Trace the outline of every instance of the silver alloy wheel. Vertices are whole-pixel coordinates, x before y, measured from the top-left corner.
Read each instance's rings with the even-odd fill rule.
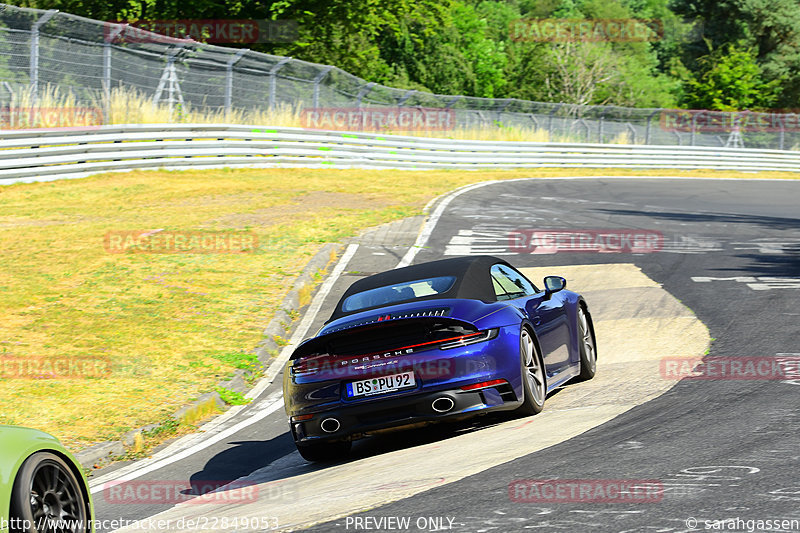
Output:
[[[591,329],[589,326],[587,317],[583,309],[579,307],[578,315],[581,338],[586,358],[591,372],[594,373],[596,369],[596,360],[597,362],[595,347]]]
[[[525,362],[526,373],[526,377],[529,387],[533,394],[533,400],[539,406],[543,405],[545,397],[545,383],[543,369],[532,338],[527,330],[523,329],[520,337],[522,354]]]

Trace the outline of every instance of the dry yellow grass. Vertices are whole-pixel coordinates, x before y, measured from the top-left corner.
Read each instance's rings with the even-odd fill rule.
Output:
[[[278,105],[275,109],[260,111],[256,110],[206,111],[195,109],[190,105],[170,107],[165,103],[153,104],[152,97],[133,89],[118,87],[109,91],[108,102],[99,94],[91,104],[79,104],[73,95],[53,86],[46,86],[34,103],[29,92],[24,92],[12,95],[11,108],[17,110],[10,114],[8,127],[18,129],[27,128],[74,127],[100,124],[104,122],[104,109],[108,109],[108,124],[149,124],[178,122],[189,123],[216,124],[268,125],[274,127],[304,127],[301,108],[289,105]],[[462,140],[552,142],[579,142],[583,139],[562,135],[550,135],[547,131],[534,128],[499,125],[488,127],[457,128],[452,130],[385,130],[380,133],[444,138]],[[623,134],[611,141],[618,144],[630,142],[629,135]]]

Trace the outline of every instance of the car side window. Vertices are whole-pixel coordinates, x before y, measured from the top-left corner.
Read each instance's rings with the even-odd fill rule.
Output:
[[[497,264],[492,267],[490,272],[497,300],[508,300],[534,294],[538,291],[523,275],[512,268],[501,264]]]

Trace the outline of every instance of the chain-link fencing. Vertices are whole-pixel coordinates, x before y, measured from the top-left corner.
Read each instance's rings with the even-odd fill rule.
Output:
[[[327,108],[435,108],[451,110],[456,128],[525,127],[547,132],[552,140],[564,139],[593,143],[626,142],[637,144],[741,147],[786,150],[800,150],[800,117],[794,112],[734,113],[606,106],[591,106],[444,95],[388,87],[365,81],[338,68],[239,48],[216,46],[191,40],[162,36],[123,24],[97,21],[65,13],[0,5],[0,113],[11,108],[22,93],[33,103],[46,86],[68,92],[78,104],[108,106],[110,90],[116,87],[131,89],[172,107],[214,111],[275,109],[279,106],[290,106],[296,110]]]

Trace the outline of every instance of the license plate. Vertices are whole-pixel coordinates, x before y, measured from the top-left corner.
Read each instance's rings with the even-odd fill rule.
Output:
[[[415,387],[415,380],[414,373],[412,371],[386,376],[377,377],[346,383],[347,398],[375,395],[398,390]]]

